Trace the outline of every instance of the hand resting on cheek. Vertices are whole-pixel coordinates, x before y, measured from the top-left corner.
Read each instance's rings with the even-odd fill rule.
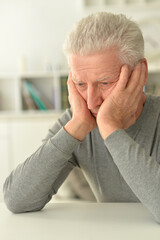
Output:
[[[99,110],[97,117],[97,123],[101,134],[104,139],[112,133],[118,129],[125,129],[133,125],[141,113],[143,108],[143,105],[145,101],[145,96],[143,93],[143,88],[145,84],[145,75],[146,67],[144,63],[138,63],[130,76],[129,66],[125,65],[122,66],[120,76],[117,85],[105,100],[102,104]]]

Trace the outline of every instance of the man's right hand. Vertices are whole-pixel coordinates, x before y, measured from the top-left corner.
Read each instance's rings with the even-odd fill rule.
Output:
[[[71,106],[72,112],[72,119],[65,125],[64,129],[72,136],[80,141],[84,139],[86,135],[96,127],[96,120],[92,115],[89,110],[86,102],[83,98],[79,93],[73,81],[72,80],[72,76],[71,71],[69,74],[68,81],[69,101]]]

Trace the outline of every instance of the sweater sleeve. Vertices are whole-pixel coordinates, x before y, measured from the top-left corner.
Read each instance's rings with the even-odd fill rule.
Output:
[[[4,199],[8,209],[15,213],[41,210],[45,205],[51,198],[53,194],[55,194],[62,183],[76,164],[73,154],[74,149],[79,145],[80,141],[76,140],[65,131],[63,127],[68,118],[65,115],[55,123],[41,146],[38,149],[38,150],[29,157],[21,164],[14,170],[11,173],[6,180],[3,187],[4,193]]]
[[[113,133],[107,138],[105,140],[105,144],[111,155],[113,159],[124,179],[139,199],[148,209],[154,216],[158,223],[160,220],[160,167],[159,163],[146,153],[145,149],[137,143],[123,130],[119,129]]]

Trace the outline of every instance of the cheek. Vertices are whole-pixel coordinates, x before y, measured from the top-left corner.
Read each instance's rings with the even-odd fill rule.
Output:
[[[87,100],[87,91],[86,90],[82,90],[77,88],[77,90],[81,96],[81,98],[82,96],[85,101]]]

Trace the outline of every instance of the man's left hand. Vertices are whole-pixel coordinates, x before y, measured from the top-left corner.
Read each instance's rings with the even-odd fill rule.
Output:
[[[130,68],[126,65],[122,65],[120,76],[115,87],[106,99],[105,99],[100,108],[97,117],[97,123],[103,140],[115,131],[119,129],[126,129],[135,123],[135,122],[141,113],[143,108],[143,105],[145,101],[145,96],[143,93],[143,88],[145,84],[146,74],[146,67],[144,63],[138,63],[130,76]]]

